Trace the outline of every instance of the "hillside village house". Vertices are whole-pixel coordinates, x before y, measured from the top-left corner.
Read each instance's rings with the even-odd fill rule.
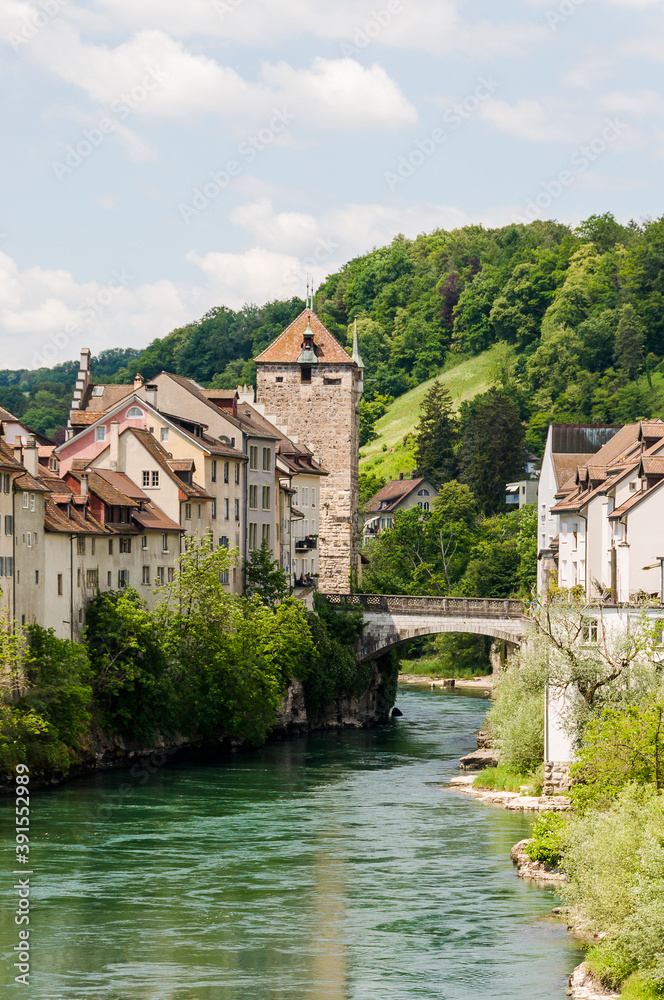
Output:
[[[391,526],[395,512],[399,510],[406,510],[416,506],[428,511],[438,495],[437,489],[427,480],[414,474],[408,479],[401,472],[399,479],[390,481],[375,494],[364,509],[365,518],[363,534],[364,544],[383,530]]]

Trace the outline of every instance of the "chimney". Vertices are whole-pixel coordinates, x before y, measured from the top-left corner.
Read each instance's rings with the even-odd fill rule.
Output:
[[[88,472],[86,471],[81,473],[81,479],[80,483],[81,489],[80,493],[81,497],[86,498],[88,497]]]
[[[14,459],[21,465],[23,465],[23,458],[22,447],[20,443],[20,438],[16,438],[13,449]]]
[[[34,437],[28,437],[23,452],[23,464],[29,474],[34,477],[38,477],[38,449]]]
[[[156,409],[157,407],[157,394],[158,386],[155,384],[149,384],[145,386],[145,398],[147,403]]]
[[[119,421],[112,421],[110,425],[110,471],[118,471],[119,455]]]
[[[411,479],[414,480],[418,478],[417,471],[413,471],[411,475]]]
[[[142,388],[144,381],[142,376],[140,373],[136,373],[134,377],[133,384],[134,391],[137,391]]]
[[[402,471],[399,475],[399,481],[402,481],[404,478],[404,474]]]

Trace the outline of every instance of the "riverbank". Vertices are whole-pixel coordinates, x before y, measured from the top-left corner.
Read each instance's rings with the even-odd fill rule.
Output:
[[[456,678],[443,678],[426,675],[403,674],[399,673],[399,683],[415,686],[425,686],[431,688],[451,688],[483,691],[490,694],[494,687],[494,679],[492,675],[481,676],[472,679]]]
[[[568,810],[570,806],[570,799],[564,796],[535,796],[509,791],[497,791],[473,787],[473,782],[482,772],[470,772],[465,774],[454,777],[450,780],[449,787],[462,793],[471,795],[485,803],[499,806],[510,811],[535,812],[563,812]]]

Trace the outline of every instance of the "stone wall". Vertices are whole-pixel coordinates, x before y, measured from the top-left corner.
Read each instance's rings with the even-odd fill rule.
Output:
[[[543,795],[554,795],[568,792],[571,786],[569,771],[571,763],[567,762],[546,761],[544,768]]]
[[[257,401],[265,405],[266,413],[273,414],[296,435],[297,440],[307,445],[329,473],[320,479],[319,546],[320,575],[318,588],[324,592],[349,593],[351,571],[358,572],[359,402],[362,384],[359,370],[352,364],[320,364],[312,367],[311,382],[301,382],[301,367],[296,363],[259,363],[257,367]]]

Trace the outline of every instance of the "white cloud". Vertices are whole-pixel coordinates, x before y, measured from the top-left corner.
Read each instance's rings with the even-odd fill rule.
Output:
[[[660,115],[664,109],[664,101],[660,95],[651,90],[642,90],[629,93],[622,91],[613,91],[601,97],[599,103],[602,108],[609,112],[630,115]]]
[[[520,99],[513,105],[502,99],[489,99],[480,106],[481,117],[500,130],[518,138],[539,142],[560,141],[567,137],[566,131],[551,121],[544,108],[537,101],[529,99]]]
[[[192,52],[160,30],[142,30],[114,48],[84,43],[70,24],[59,23],[35,38],[29,51],[58,78],[84,89],[90,99],[124,118],[129,114],[178,119],[197,113],[212,113],[231,118],[257,119],[270,113],[276,105],[282,106],[311,127],[339,129],[356,128],[394,129],[417,121],[416,110],[383,68],[375,64],[368,68],[349,58],[330,59],[314,58],[310,67],[297,69],[284,62],[262,64],[259,81],[246,81],[237,71],[206,56]]]

